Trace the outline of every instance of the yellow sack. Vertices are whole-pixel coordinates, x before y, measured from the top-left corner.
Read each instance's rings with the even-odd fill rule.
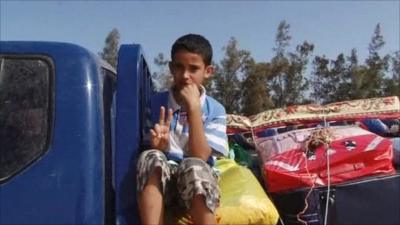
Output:
[[[279,216],[275,207],[264,191],[264,190],[252,172],[247,168],[239,165],[234,162],[234,160],[226,159],[216,161],[216,167],[221,170],[221,175],[219,183],[219,186],[221,190],[221,197],[220,206],[217,211],[218,224],[269,224],[273,225],[277,224]]]
[[[256,178],[250,170],[245,167],[238,165],[234,160],[228,159],[221,159],[216,162],[216,168],[218,168],[221,173],[219,184],[221,192],[220,206],[217,208],[216,215],[217,223],[226,225],[231,224],[245,225],[246,224],[261,224],[265,225],[269,224],[273,225],[277,224],[279,216],[275,207],[264,191]],[[186,212],[178,212],[175,210],[167,211],[166,218],[166,224],[175,224],[182,225],[193,224],[190,215]]]

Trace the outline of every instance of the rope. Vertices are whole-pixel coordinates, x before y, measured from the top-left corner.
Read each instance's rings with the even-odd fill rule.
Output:
[[[305,204],[305,205],[302,211],[299,212],[296,216],[297,220],[305,225],[307,225],[307,222],[301,219],[300,216],[304,214],[308,208],[308,200],[309,196],[314,188],[315,186],[315,182],[316,178],[315,178],[310,189],[306,195],[305,200],[304,198]],[[312,178],[310,172],[309,174],[308,165],[307,161],[308,161],[306,154],[304,154],[305,160],[305,162],[306,166],[305,166],[307,174],[310,178]]]
[[[328,211],[329,207],[330,195],[330,188],[331,184],[330,175],[330,161],[329,152],[330,148],[329,143],[330,145],[331,139],[330,141],[325,147],[326,151],[327,167],[327,190],[326,201],[325,212],[324,221],[324,225],[327,225]],[[324,125],[325,129],[327,127],[327,123],[324,111],[323,113],[324,117]]]
[[[325,114],[323,111],[324,119],[324,124],[322,128],[317,128],[311,133],[309,137],[305,142],[305,150],[303,155],[305,160],[305,167],[308,177],[312,178],[308,168],[308,155],[315,154],[315,150],[320,146],[323,145],[326,151],[327,169],[327,188],[326,203],[324,221],[324,225],[327,225],[328,212],[330,195],[330,188],[331,184],[330,175],[330,163],[329,154],[330,144],[332,141],[332,135],[330,131],[326,119]],[[308,204],[308,199],[315,187],[317,176],[312,180],[312,185],[306,195],[304,200],[305,202],[303,210],[299,212],[296,216],[297,220],[303,224],[308,225],[307,221],[300,218],[300,216],[304,214],[307,210],[309,205]],[[253,127],[251,127],[251,131],[254,144],[257,145],[255,138],[256,136]],[[284,225],[283,220],[279,214],[279,221]]]
[[[307,156],[310,156],[311,154],[315,154],[315,150],[320,146],[323,145],[326,151],[327,161],[328,184],[327,199],[329,202],[330,186],[330,181],[329,158],[329,146],[332,141],[332,135],[327,124],[325,116],[324,119],[324,127],[315,129],[310,135],[305,144],[305,150],[304,154],[305,160],[305,167],[308,177],[312,178],[308,168],[308,160]],[[312,183],[312,185],[306,196],[304,200],[305,201],[305,205],[302,211],[297,214],[296,217],[298,221],[306,225],[308,223],[299,217],[304,214],[308,208],[308,199],[310,195],[315,187],[315,182],[317,178],[316,176]],[[328,206],[328,201],[325,210],[324,224],[327,225]]]
[[[331,148],[328,148],[326,153],[327,163],[327,188],[326,201],[325,212],[324,221],[324,225],[327,225],[328,211],[329,207],[330,195],[330,188],[331,184],[330,177],[330,166],[329,153],[329,149]]]

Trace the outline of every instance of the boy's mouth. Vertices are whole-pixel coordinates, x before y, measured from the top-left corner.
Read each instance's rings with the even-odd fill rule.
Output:
[[[174,84],[172,87],[172,89],[175,94],[179,93],[180,90],[184,87],[190,84],[178,84],[180,85]],[[201,86],[197,85],[200,95],[203,93],[203,90]]]

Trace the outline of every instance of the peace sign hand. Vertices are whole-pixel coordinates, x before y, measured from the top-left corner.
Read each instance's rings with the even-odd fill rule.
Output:
[[[154,128],[150,129],[151,137],[151,147],[154,149],[158,149],[162,151],[166,151],[168,147],[169,141],[169,134],[170,124],[173,116],[172,115],[172,109],[168,109],[168,116],[166,121],[165,118],[165,108],[161,106],[160,112],[159,123],[155,124]]]

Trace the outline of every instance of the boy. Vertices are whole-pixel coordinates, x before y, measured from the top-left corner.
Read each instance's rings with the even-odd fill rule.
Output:
[[[219,203],[219,190],[217,182],[218,177],[212,167],[214,156],[227,155],[226,116],[224,107],[206,94],[202,83],[213,74],[214,69],[211,64],[212,56],[212,48],[208,40],[202,36],[194,34],[188,34],[177,39],[171,48],[171,61],[169,65],[173,78],[173,87],[165,94],[168,104],[168,112],[166,117],[166,107],[160,106],[159,121],[150,132],[151,150],[144,151],[141,155],[137,164],[138,178],[137,182],[138,200],[140,215],[143,224],[162,224],[164,217],[164,202],[167,208],[175,204],[181,204],[189,211],[194,223],[199,225],[208,224],[216,224],[215,211]]]

